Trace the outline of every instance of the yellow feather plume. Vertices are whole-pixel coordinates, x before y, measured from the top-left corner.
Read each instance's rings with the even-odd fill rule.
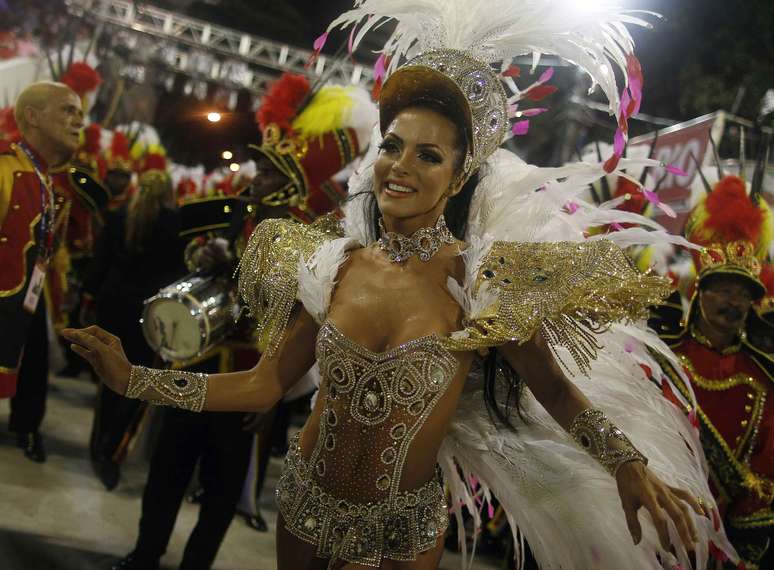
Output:
[[[321,89],[314,97],[310,103],[292,123],[293,129],[305,137],[321,136],[327,132],[342,128],[348,120],[353,104],[351,93],[352,87],[328,86]]]

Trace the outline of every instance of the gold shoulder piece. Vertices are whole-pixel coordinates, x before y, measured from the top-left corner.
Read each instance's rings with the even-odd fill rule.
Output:
[[[640,272],[626,254],[609,240],[581,242],[532,243],[495,242],[480,267],[474,289],[479,297],[487,290],[495,292],[493,304],[475,318],[464,321],[465,329],[452,335],[445,343],[452,350],[472,350],[504,344],[511,341],[521,343],[529,341],[540,328],[553,350],[559,346],[567,348],[582,371],[587,373],[599,347],[594,336],[615,321],[635,320],[647,316],[647,307],[660,301],[671,292],[669,279]]]
[[[298,264],[301,257],[308,259],[322,243],[340,237],[341,232],[338,220],[332,216],[323,216],[309,226],[287,219],[271,219],[261,222],[254,231],[243,254],[238,268],[239,276],[239,293],[248,305],[250,315],[256,320],[260,351],[270,356],[279,345],[295,305],[298,286],[297,280]]]

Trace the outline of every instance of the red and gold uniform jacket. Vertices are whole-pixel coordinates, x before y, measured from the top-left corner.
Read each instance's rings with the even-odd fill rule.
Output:
[[[18,369],[32,315],[23,309],[23,302],[37,258],[43,245],[38,243],[43,210],[46,205],[41,199],[40,181],[32,163],[22,149],[14,143],[0,140],[0,397],[10,397],[15,394]],[[38,157],[41,166],[45,168],[45,162]]]
[[[690,325],[686,327],[678,324],[677,316],[663,318],[670,309],[661,307],[660,318],[651,321],[651,325],[675,352],[692,384],[698,406],[696,410],[703,446],[710,470],[710,482],[732,542],[750,568],[756,568],[768,540],[774,533],[774,355],[766,350],[749,335],[740,339],[738,344],[722,351],[712,348],[699,332]],[[687,398],[688,392],[679,376],[663,361],[663,368]],[[768,334],[774,334],[774,327]]]

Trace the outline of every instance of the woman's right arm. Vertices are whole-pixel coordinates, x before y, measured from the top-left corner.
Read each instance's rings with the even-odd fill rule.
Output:
[[[96,326],[78,330],[65,328],[62,335],[73,343],[72,349],[89,362],[106,385],[118,394],[162,404],[197,410],[258,412],[270,409],[315,363],[315,343],[318,326],[309,314],[300,305],[275,352],[269,357],[263,356],[254,368],[244,371],[220,374],[203,374],[184,371],[149,369],[131,365],[123,352],[119,338]]]

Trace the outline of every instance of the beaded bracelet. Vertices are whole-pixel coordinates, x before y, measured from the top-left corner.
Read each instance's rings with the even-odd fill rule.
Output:
[[[647,458],[637,450],[624,433],[609,420],[601,410],[593,409],[587,409],[577,415],[571,424],[569,432],[573,439],[603,466],[614,477],[622,464],[632,461],[640,461],[647,465]]]
[[[206,399],[208,374],[183,371],[152,369],[141,366],[132,366],[125,397],[135,399],[142,399],[158,405],[166,405],[198,412],[202,411]],[[155,392],[152,398],[143,394],[149,389]]]

